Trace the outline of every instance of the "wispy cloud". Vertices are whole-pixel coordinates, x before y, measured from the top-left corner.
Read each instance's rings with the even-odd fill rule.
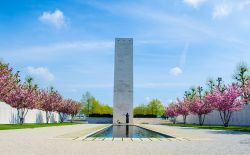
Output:
[[[191,85],[188,83],[173,83],[161,82],[157,83],[153,82],[147,82],[145,83],[135,83],[134,88],[160,88],[177,87],[186,87]],[[66,88],[73,89],[78,89],[76,90],[83,89],[91,89],[96,88],[100,89],[105,88],[113,88],[113,83],[87,83],[83,84],[72,84],[62,85]]]
[[[189,43],[186,43],[182,51],[179,64],[180,67],[183,68],[186,62],[188,49],[189,49]]]
[[[204,1],[205,3],[205,0],[183,0],[183,2],[195,8],[199,7]]]
[[[65,42],[50,44],[49,45],[37,46],[29,47],[25,49],[20,49],[24,51],[29,50],[31,50],[35,52],[45,52],[43,51],[52,52],[56,52],[65,51],[70,49],[71,50],[85,50],[83,51],[89,50],[104,49],[113,47],[113,44],[115,44],[111,41],[74,41],[70,42]]]
[[[174,67],[169,70],[169,74],[172,76],[178,77],[179,76],[183,73],[183,69],[185,66],[187,54],[189,46],[189,43],[186,43],[183,50],[182,51],[179,64],[178,66]]]
[[[39,20],[43,23],[53,26],[59,29],[66,26],[67,25],[65,16],[64,15],[62,11],[58,9],[57,9],[53,12],[51,12],[47,11],[43,12],[41,16],[40,15]]]
[[[229,0],[231,1],[215,2],[214,5],[213,14],[213,18],[219,18],[229,16],[229,15],[235,13],[233,12],[238,12],[242,11],[247,8],[250,4],[250,0],[239,0],[235,1],[233,0]]]
[[[54,75],[50,72],[48,68],[43,67],[39,67],[35,68],[36,67],[29,66],[28,68],[27,66],[27,71],[30,75],[35,77],[37,78],[41,78],[47,81],[51,81],[55,79]]]
[[[18,60],[27,59],[31,59],[38,60],[46,58],[46,59],[53,58],[53,56],[61,55],[74,52],[86,53],[87,52],[99,52],[106,53],[108,49],[112,49],[114,46],[114,42],[112,41],[100,41],[96,40],[98,41],[81,41],[63,42],[41,45],[33,45],[28,47],[9,49],[4,49],[1,51],[6,51],[2,53],[7,57],[16,58],[18,58]]]
[[[177,87],[186,87],[191,85],[187,83],[174,83],[170,82],[172,83],[164,82],[158,82],[160,83],[153,82],[149,82],[147,83],[141,83],[135,84],[135,88],[162,88]]]
[[[223,4],[216,5],[214,8],[213,14],[213,18],[217,18],[225,16],[227,16],[232,12],[232,8],[229,4],[225,3],[221,3]]]
[[[154,25],[162,25],[162,27],[154,29],[154,26],[151,30],[153,34],[157,34],[157,37],[162,36],[160,37],[165,36],[163,37],[169,36],[170,33],[165,33],[169,31],[167,31],[166,26],[170,29],[172,25],[174,30],[175,29],[178,33],[176,32],[174,37],[175,37],[179,38],[175,35],[179,35],[183,37],[186,33],[195,32],[191,34],[197,33],[201,33],[209,36],[214,34],[213,33],[212,29],[206,25],[186,16],[181,16],[172,14],[165,10],[159,9],[152,6],[153,7],[146,6],[142,4],[138,5],[138,4],[125,5],[117,4],[108,5],[104,3],[94,3],[91,5],[93,5],[98,8],[101,9],[108,11],[114,14],[118,14],[116,13],[119,12],[118,16],[128,16],[132,18],[136,18],[140,20],[145,20],[149,22],[149,24],[154,23]],[[180,29],[185,30],[184,34],[179,32],[180,30]],[[175,38],[171,38],[172,41]],[[190,38],[190,35],[187,36]],[[147,34],[149,33],[148,31]]]

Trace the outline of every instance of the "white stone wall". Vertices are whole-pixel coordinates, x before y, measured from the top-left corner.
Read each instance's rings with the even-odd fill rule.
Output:
[[[133,120],[135,125],[136,124],[161,124],[166,122],[167,121],[161,118],[135,118]]]
[[[14,124],[18,123],[17,110],[14,108],[13,108],[7,104],[3,102],[0,102],[0,124]],[[34,110],[29,110],[25,118],[25,122],[23,123],[45,123],[46,121],[46,117],[45,112],[41,110],[33,109]],[[50,122],[59,122],[59,117],[58,113],[54,112],[53,112],[50,119]]]
[[[250,105],[244,105],[242,110],[234,112],[232,115],[231,119],[229,123],[229,125],[237,125],[250,126]],[[218,111],[214,111],[205,116],[206,117],[204,123],[205,124],[209,125],[210,124],[216,125],[220,125],[224,124],[222,122]],[[199,124],[198,117],[195,115],[189,115],[188,117],[187,115],[187,120],[186,120],[188,124]],[[183,120],[182,116],[178,116],[176,121],[180,123],[184,121]]]
[[[127,112],[130,116],[129,119],[129,123],[133,124],[133,39],[131,38],[116,38],[115,41],[115,63],[114,84],[114,99],[113,104],[114,102],[113,111],[113,122],[115,125],[118,121],[121,123],[126,123],[126,116]]]

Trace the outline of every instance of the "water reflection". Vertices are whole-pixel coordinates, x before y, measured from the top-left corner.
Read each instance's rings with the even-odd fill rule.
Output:
[[[97,133],[92,136],[93,137],[105,137],[107,138],[118,137],[138,138],[169,138],[172,136],[163,135],[150,130],[147,130],[137,126],[129,125],[113,125],[113,126],[108,128],[103,131]]]
[[[113,137],[132,137],[133,133],[133,128],[132,126],[124,125],[114,125],[112,129]]]

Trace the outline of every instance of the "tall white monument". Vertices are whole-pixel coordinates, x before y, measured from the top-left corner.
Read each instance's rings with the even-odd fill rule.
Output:
[[[115,41],[115,61],[114,80],[114,84],[113,113],[113,124],[123,124],[127,123],[132,124],[133,122],[133,39],[131,38],[116,38]]]

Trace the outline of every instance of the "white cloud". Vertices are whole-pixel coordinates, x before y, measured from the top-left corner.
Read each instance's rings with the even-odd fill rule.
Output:
[[[146,102],[147,103],[151,101],[151,98],[149,97],[147,97],[145,98]]]
[[[231,0],[232,1],[223,1],[223,3],[214,3],[213,18],[219,18],[223,17],[228,16],[231,14],[235,12],[239,12],[242,11],[248,7],[249,7],[250,3],[250,0],[239,0],[235,1]]]
[[[183,0],[183,2],[195,8],[197,8],[206,0]]]
[[[176,77],[181,75],[183,73],[182,69],[178,67],[173,67],[175,68],[171,68],[169,71],[169,74],[173,76],[177,76]]]
[[[232,11],[232,9],[230,5],[226,3],[221,4],[217,5],[214,7],[213,15],[213,18],[217,18],[225,16],[228,16]]]
[[[60,29],[61,28],[65,26],[66,26],[66,20],[64,15],[63,12],[57,9],[58,10],[56,10],[53,12],[45,12],[47,11],[43,12],[43,13],[39,18],[40,21],[46,24],[51,25],[55,27]]]
[[[42,78],[47,81],[51,81],[54,80],[55,77],[54,76],[47,68],[43,67],[37,67],[37,68],[29,66],[28,68],[27,66],[27,70],[30,75],[33,76],[40,78]]]

